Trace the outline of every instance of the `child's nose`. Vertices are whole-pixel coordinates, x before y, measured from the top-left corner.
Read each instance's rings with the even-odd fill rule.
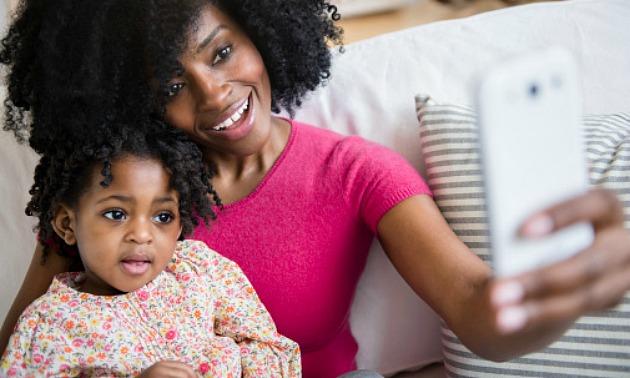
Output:
[[[152,242],[152,224],[150,220],[140,218],[136,218],[129,223],[130,226],[128,234],[128,241],[140,244],[147,244]]]

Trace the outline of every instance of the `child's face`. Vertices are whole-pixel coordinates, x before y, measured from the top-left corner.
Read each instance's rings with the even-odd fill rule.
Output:
[[[159,161],[134,157],[123,157],[113,161],[111,171],[113,180],[108,187],[102,187],[100,183],[103,179],[99,166],[95,168],[88,188],[80,197],[75,209],[63,208],[60,213],[66,212],[70,235],[60,235],[70,244],[77,243],[80,255],[86,270],[86,280],[83,286],[83,291],[104,295],[136,290],[155,278],[165,267],[172,255],[181,230],[177,193],[169,187],[169,176]]]

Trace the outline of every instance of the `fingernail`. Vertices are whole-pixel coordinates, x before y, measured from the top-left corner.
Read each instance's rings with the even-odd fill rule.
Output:
[[[493,290],[491,298],[493,304],[498,307],[514,304],[520,302],[524,295],[524,291],[523,287],[519,282],[510,281],[500,284]]]
[[[540,237],[548,234],[552,231],[554,226],[553,221],[551,217],[545,214],[538,214],[528,220],[522,230],[522,234],[525,236],[534,237]]]
[[[523,307],[515,306],[500,310],[497,316],[497,323],[499,331],[503,333],[512,333],[517,331],[524,327],[527,321],[527,313]]]

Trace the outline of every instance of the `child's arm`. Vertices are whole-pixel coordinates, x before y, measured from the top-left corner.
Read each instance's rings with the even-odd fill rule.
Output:
[[[278,333],[270,315],[260,301],[251,284],[237,265],[225,258],[218,268],[217,274],[212,277],[212,286],[216,288],[215,292],[217,296],[215,303],[215,333],[235,339],[240,347],[243,377],[301,377],[301,365],[299,347],[296,343]]]
[[[57,376],[61,371],[54,371],[54,366],[57,361],[55,358],[55,342],[56,336],[54,331],[46,320],[37,309],[32,306],[27,308],[19,319],[15,329],[9,340],[7,347],[0,361],[0,376],[5,377],[26,377]],[[69,371],[63,371],[64,376],[71,376]]]

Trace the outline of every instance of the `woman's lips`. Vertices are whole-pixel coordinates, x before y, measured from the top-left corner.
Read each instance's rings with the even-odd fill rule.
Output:
[[[217,125],[205,129],[215,136],[230,140],[237,140],[242,138],[248,134],[253,129],[255,109],[252,92],[248,97],[232,114],[232,115]]]
[[[227,129],[235,127],[239,121],[243,118],[243,114],[247,111],[249,103],[249,97],[238,106],[238,107],[231,115],[217,125],[211,128],[215,131],[223,131]]]

